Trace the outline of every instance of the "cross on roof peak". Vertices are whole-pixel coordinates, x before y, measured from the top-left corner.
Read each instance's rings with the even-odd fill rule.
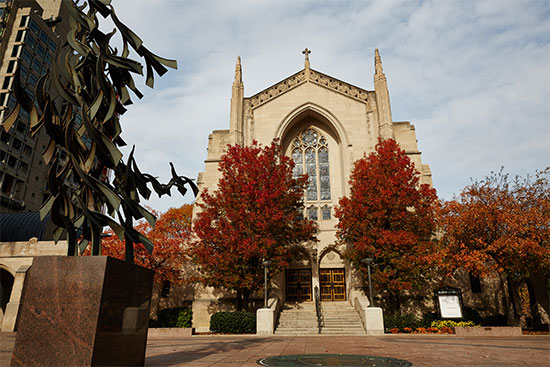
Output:
[[[306,61],[310,60],[309,59],[309,55],[311,52],[312,51],[307,48],[305,48],[302,52],[305,56]]]

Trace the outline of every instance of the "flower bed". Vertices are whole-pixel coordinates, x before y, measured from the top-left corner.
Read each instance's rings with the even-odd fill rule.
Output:
[[[393,334],[399,333],[416,334],[453,334],[453,332],[452,328],[443,326],[445,327],[440,328],[432,327],[427,328],[421,327],[413,329],[411,328],[393,328],[388,331]]]
[[[464,321],[458,322],[450,320],[435,320],[431,322],[430,327],[396,327],[388,329],[385,331],[394,334],[400,333],[411,334],[455,334],[455,328],[465,329],[466,328],[471,328],[480,327],[471,321]]]

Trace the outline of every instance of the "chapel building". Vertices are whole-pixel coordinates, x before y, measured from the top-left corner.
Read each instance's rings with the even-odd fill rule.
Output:
[[[237,61],[232,91],[229,130],[214,130],[209,136],[208,151],[204,172],[199,173],[197,182],[200,190],[215,190],[221,174],[218,170],[218,163],[228,144],[250,145],[255,140],[266,147],[273,139],[278,138],[286,155],[294,160],[296,174],[307,173],[310,178],[304,200],[305,207],[304,216],[318,223],[318,243],[305,243],[292,249],[293,257],[288,268],[273,279],[270,297],[279,297],[280,302],[312,302],[316,286],[320,291],[321,302],[350,301],[353,305],[353,297],[364,295],[365,283],[349,262],[341,258],[341,249],[336,247],[336,228],[337,220],[334,216],[334,209],[340,198],[350,194],[348,181],[355,161],[374,151],[379,138],[396,140],[420,173],[420,183],[432,184],[431,172],[428,165],[422,163],[421,153],[418,149],[414,125],[409,122],[393,122],[388,88],[378,48],[375,52],[374,90],[364,89],[310,68],[309,49],[304,49],[305,64],[303,69],[281,81],[249,97],[245,97],[240,56]],[[193,305],[193,326],[199,331],[208,330],[209,316],[216,301],[213,290],[195,293]]]

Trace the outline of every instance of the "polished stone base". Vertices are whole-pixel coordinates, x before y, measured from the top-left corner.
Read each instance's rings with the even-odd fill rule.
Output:
[[[135,366],[144,364],[147,335],[147,328],[153,277],[153,271],[109,257],[75,257],[46,256],[35,258],[26,278],[21,303],[22,303],[17,336],[11,362],[11,366],[106,366]]]

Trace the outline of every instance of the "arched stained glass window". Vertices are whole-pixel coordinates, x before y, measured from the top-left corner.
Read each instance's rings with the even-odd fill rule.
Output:
[[[330,183],[329,160],[328,143],[325,137],[315,129],[310,127],[297,136],[293,143],[292,158],[295,164],[294,173],[294,177],[307,173],[309,178],[306,196],[306,200],[310,201],[325,200],[330,200]]]
[[[307,211],[308,215],[308,219],[311,220],[315,221],[318,220],[318,209],[317,207],[312,205],[313,206],[308,207]]]

